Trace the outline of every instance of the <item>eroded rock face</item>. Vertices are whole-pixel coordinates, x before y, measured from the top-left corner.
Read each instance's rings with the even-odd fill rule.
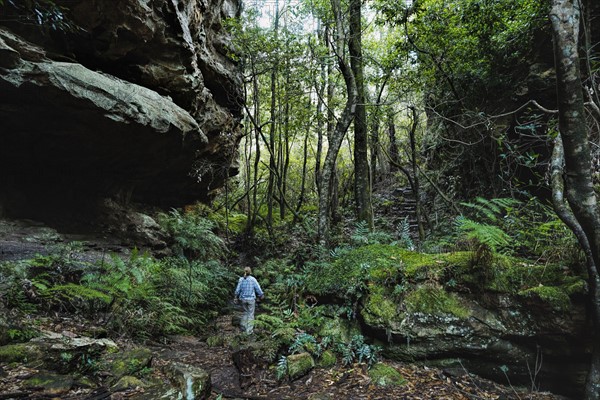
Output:
[[[477,301],[465,297],[460,301],[468,312],[467,316],[458,317],[449,313],[436,315],[417,312],[399,315],[389,320],[371,317],[365,319],[364,310],[362,320],[366,332],[381,339],[386,357],[398,360],[411,362],[420,361],[435,366],[454,370],[471,372],[503,383],[524,386],[534,385],[538,390],[548,390],[577,398],[581,395],[589,362],[587,355],[591,344],[586,338],[586,318],[583,303],[574,304],[569,313],[558,311],[538,299],[531,299],[497,293],[487,293]]]
[[[82,29],[71,32],[49,31],[33,24],[16,23],[14,18],[1,18],[0,29],[0,199],[0,215],[47,219],[53,215],[76,215],[83,221],[109,198],[126,203],[130,201],[163,207],[179,206],[198,200],[205,200],[230,176],[236,174],[235,155],[240,135],[241,91],[241,75],[228,54],[228,36],[223,27],[223,20],[238,16],[240,6],[237,0],[80,0],[60,2],[69,8],[68,17]],[[0,10],[0,15],[14,13],[14,9],[5,4]]]

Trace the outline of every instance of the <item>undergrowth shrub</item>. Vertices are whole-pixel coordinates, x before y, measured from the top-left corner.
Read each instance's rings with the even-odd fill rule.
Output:
[[[215,224],[211,221],[194,212],[183,212],[175,209],[167,213],[160,214],[158,218],[160,224],[171,237],[173,241],[173,250],[179,255],[191,259],[209,260],[217,258],[224,254],[226,250],[223,240],[213,232]]]
[[[188,329],[198,329],[215,317],[225,306],[230,296],[231,289],[235,281],[235,276],[220,263],[216,260],[205,261],[195,260],[191,261],[182,257],[172,257],[162,260],[152,278],[153,283],[158,295],[167,300],[174,305],[183,309],[190,318],[191,325],[186,323]]]

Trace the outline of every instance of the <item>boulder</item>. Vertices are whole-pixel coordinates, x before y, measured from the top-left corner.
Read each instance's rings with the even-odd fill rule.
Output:
[[[313,358],[310,354],[305,352],[305,353],[294,354],[287,356],[287,374],[290,380],[296,379],[306,375],[315,367],[315,363]]]
[[[530,370],[538,371],[535,381],[541,388],[572,396],[579,396],[576,388],[582,387],[587,367],[586,354],[589,344],[585,337],[585,322],[584,307],[572,305],[568,314],[554,307],[553,303],[529,296],[519,296],[488,292],[479,302],[467,297],[458,297],[461,305],[467,312],[458,316],[449,311],[436,313],[408,312],[387,315],[374,313],[372,304],[364,309],[366,314],[362,320],[365,332],[378,338],[384,347],[384,355],[391,359],[408,362],[425,361],[430,365],[446,368],[465,368],[470,372],[505,383],[508,375],[511,383],[518,385],[531,385]]]
[[[23,386],[28,389],[34,389],[51,398],[55,398],[58,396],[66,394],[70,391],[74,384],[74,379],[70,376],[44,372],[40,372],[26,379]]]
[[[397,386],[406,384],[407,382],[398,370],[388,365],[381,363],[377,363],[370,368],[368,374],[372,382],[373,383],[378,386]]]
[[[181,363],[174,362],[167,365],[164,369],[166,375],[171,383],[178,392],[181,397],[177,398],[196,399],[205,399],[209,397],[211,392],[211,378],[209,373],[200,368]]]

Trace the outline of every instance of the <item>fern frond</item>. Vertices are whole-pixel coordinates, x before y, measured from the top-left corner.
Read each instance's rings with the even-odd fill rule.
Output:
[[[499,216],[507,212],[512,208],[520,203],[520,201],[510,198],[497,198],[487,199],[480,197],[476,197],[473,202],[464,202],[460,204],[472,210],[475,217],[482,219],[486,219],[492,222],[497,221]]]
[[[497,251],[500,248],[508,246],[510,243],[510,236],[498,227],[491,225],[479,223],[462,216],[456,217],[455,224],[456,228],[459,233],[468,239],[475,240],[490,247],[493,251]]]

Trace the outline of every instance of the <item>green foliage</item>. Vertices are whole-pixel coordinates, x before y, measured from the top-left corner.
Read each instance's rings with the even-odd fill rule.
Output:
[[[288,367],[287,362],[287,357],[282,355],[278,361],[276,368],[276,378],[279,380],[284,379],[282,378],[286,376]]]
[[[569,310],[571,305],[570,299],[567,293],[559,288],[550,286],[539,285],[519,292],[522,296],[536,296],[547,303],[555,310],[560,312],[564,312]]]
[[[402,258],[407,251],[394,246],[374,244],[344,251],[335,252],[337,257],[332,263],[323,262],[307,264],[306,273],[306,287],[310,292],[320,294],[329,293],[341,296],[351,295],[355,298],[365,291],[367,281],[382,282],[395,282],[402,267]]]
[[[509,213],[511,209],[520,204],[521,202],[512,198],[499,198],[485,199],[481,197],[476,197],[473,202],[462,202],[461,205],[471,210],[474,217],[480,220],[487,220],[495,223],[500,217]]]
[[[155,272],[152,276],[152,283],[156,290],[158,295],[166,299],[175,306],[186,310],[186,313],[196,321],[198,328],[217,315],[220,310],[224,308],[236,278],[223,266],[217,260],[204,262],[197,260],[193,261],[179,257],[171,257],[163,260],[158,264]]]
[[[435,315],[444,314],[451,314],[459,318],[467,318],[469,314],[467,309],[461,305],[459,300],[456,295],[447,292],[442,288],[431,285],[421,285],[414,290],[408,293],[405,298],[405,306],[408,312],[418,312]]]
[[[205,261],[211,258],[216,258],[224,254],[226,249],[223,241],[212,230],[214,227],[214,223],[207,219],[193,212],[183,212],[174,209],[167,214],[159,214],[159,222],[161,225],[173,239],[174,243],[174,250],[178,253],[194,259],[199,259]]]
[[[479,223],[465,217],[461,216],[456,218],[455,225],[459,236],[469,241],[479,244],[483,244],[487,246],[495,252],[509,246],[510,242],[510,237],[500,228],[496,226],[487,224]]]
[[[355,362],[364,363],[369,367],[378,361],[379,355],[382,349],[378,346],[372,345],[365,343],[364,337],[361,335],[356,335],[347,343],[338,343],[336,350],[342,357],[342,361],[344,365],[349,365]]]
[[[377,363],[370,368],[369,372],[369,376],[374,383],[379,386],[388,386],[403,385],[407,383],[406,379],[394,368],[385,364],[381,363]]]
[[[64,310],[71,311],[92,311],[101,309],[112,302],[111,296],[99,290],[73,283],[67,283],[48,287],[39,285],[36,287],[41,288],[40,295],[47,307],[52,308],[58,307]]]
[[[292,354],[301,352],[305,352],[305,351],[310,353],[315,354],[317,349],[317,342],[315,337],[307,333],[302,332],[298,334],[295,339],[291,346],[289,347],[288,352]]]

